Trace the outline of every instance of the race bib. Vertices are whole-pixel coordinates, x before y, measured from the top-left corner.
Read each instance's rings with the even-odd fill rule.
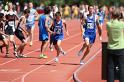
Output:
[[[54,31],[55,32],[58,34],[62,33],[61,32],[61,28],[55,28]]]
[[[14,26],[14,22],[12,21],[10,21],[9,20],[8,25],[13,26]]]
[[[92,23],[87,23],[87,28],[92,29],[94,28],[94,24]]]

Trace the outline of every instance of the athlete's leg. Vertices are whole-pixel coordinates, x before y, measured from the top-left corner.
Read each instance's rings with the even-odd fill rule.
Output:
[[[2,47],[6,47],[6,54],[8,57],[9,53],[9,42],[5,37],[2,41],[3,43]]]
[[[33,42],[34,30],[35,26],[33,25],[30,31],[30,46],[34,45],[33,44]]]
[[[57,52],[57,58],[59,56],[62,51],[61,44],[61,40],[58,40],[55,46],[55,48]]]
[[[76,55],[81,56],[83,52],[86,47],[86,43],[84,43],[82,47],[78,53],[78,54]]]
[[[28,41],[29,40],[30,42],[31,33],[31,29],[27,27],[26,31],[28,32],[28,35],[26,39]]]
[[[50,43],[49,47],[52,52],[53,50],[53,37],[52,36],[54,35],[50,35]]]
[[[42,41],[41,48],[41,53],[42,55],[45,51],[48,45],[48,40],[46,41]]]
[[[27,42],[24,38],[22,42],[20,45],[17,50],[18,53],[21,54],[22,54],[25,46],[26,46]]]
[[[83,58],[82,56],[81,61],[83,61],[88,54],[92,45],[90,43],[89,38],[85,38],[86,50],[84,53]]]
[[[10,42],[13,44],[14,48],[14,54],[16,50],[16,45],[14,39],[14,35],[10,35]]]

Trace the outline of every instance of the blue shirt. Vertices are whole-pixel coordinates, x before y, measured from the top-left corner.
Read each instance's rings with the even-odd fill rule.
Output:
[[[30,14],[36,15],[35,14],[36,10],[33,8],[31,9],[30,10]]]
[[[99,22],[102,23],[104,22],[105,14],[103,11],[99,11],[98,14],[99,18]]]
[[[85,32],[91,33],[95,33],[96,31],[96,19],[94,18],[96,18],[94,14],[91,16],[87,16],[85,25],[84,26]]]
[[[56,35],[54,35],[54,39],[57,40],[63,40],[64,39],[63,26],[62,21],[61,19],[58,23],[55,19],[54,21],[54,32],[56,32]]]
[[[39,37],[47,38],[48,37],[48,33],[45,26],[46,16],[47,15],[41,15],[39,19],[39,24],[38,22],[39,30]]]
[[[34,25],[35,19],[34,15],[30,14],[26,20],[26,26],[30,26],[30,27]]]

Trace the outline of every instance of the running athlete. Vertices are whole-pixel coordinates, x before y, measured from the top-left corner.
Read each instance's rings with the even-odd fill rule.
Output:
[[[4,24],[5,20],[4,9],[3,11],[1,4],[0,7],[0,30],[3,31],[4,31]]]
[[[99,24],[102,26],[104,22],[105,14],[105,12],[104,12],[102,7],[100,7],[100,9],[98,13]]]
[[[69,34],[68,33],[67,26],[64,20],[61,19],[61,14],[62,13],[58,12],[55,14],[54,24],[53,22],[54,32],[57,33],[53,35],[53,44],[57,52],[57,55],[54,61],[57,62],[60,60],[58,58],[60,54],[61,54],[65,55],[65,53],[62,48],[61,45],[61,43],[64,38],[63,27],[65,27],[66,33],[68,36]]]
[[[53,51],[53,42],[52,38],[53,34],[50,34],[50,46],[49,44],[50,51]],[[54,12],[52,10],[50,13],[50,17],[52,20],[53,21],[55,17],[52,13]],[[53,27],[50,27],[50,30],[53,31]]]
[[[9,39],[12,44],[13,44],[14,48],[14,54],[17,58],[16,49],[16,45],[14,39],[14,34],[16,26],[16,20],[18,20],[18,17],[16,11],[13,10],[13,4],[12,3],[8,3],[8,7],[9,9],[6,13],[5,17],[6,19],[5,30],[5,34],[9,35]]]
[[[8,47],[8,41],[6,37],[8,35],[4,34],[3,28],[4,30],[4,21],[5,23],[4,17],[4,13],[2,12],[0,12],[0,41],[4,42],[2,43],[4,44],[0,45],[0,50],[2,54],[3,52],[2,48],[5,47],[6,47],[6,56],[5,56],[6,58],[9,54],[9,47],[8,49],[9,45]]]
[[[83,63],[84,65],[84,59],[88,54],[90,51],[90,49],[95,41],[96,37],[96,27],[98,27],[99,36],[101,37],[101,30],[100,25],[99,25],[97,16],[94,14],[93,15],[94,8],[93,10],[93,6],[89,6],[88,11],[89,9],[89,15],[88,13],[87,17],[85,17],[81,18],[81,31],[83,35],[84,42],[83,46],[78,53],[78,56],[82,55],[82,53],[86,47],[86,51],[85,51],[83,56],[80,61],[81,66]]]
[[[4,21],[5,23],[4,16],[4,11],[3,13],[0,9],[0,31],[3,32],[4,26]],[[3,54],[3,52],[2,48],[4,47],[0,46],[0,50]],[[1,5],[0,8],[1,10]]]
[[[48,33],[53,34],[55,33],[51,31],[50,28],[52,25],[52,18],[51,20],[49,13],[50,15],[50,7],[45,7],[44,10],[44,15],[42,15],[40,16],[38,25],[39,27],[39,41],[41,41],[42,42],[41,47],[41,51],[40,58],[47,58],[47,57],[44,53],[47,47],[48,43],[49,36]]]
[[[101,29],[102,29],[104,21],[105,16],[105,12],[104,12],[102,7],[100,7],[100,9],[97,15],[98,15],[99,22]],[[103,39],[101,38],[100,38],[101,40]]]
[[[9,53],[9,49],[8,40],[6,37],[9,37],[0,30],[0,41],[4,42],[2,43],[4,44],[0,45],[1,51],[3,54],[2,48],[5,47],[6,47],[6,53],[5,57],[8,57]]]
[[[33,37],[35,25],[35,20],[37,20],[39,16],[37,12],[33,7],[33,3],[31,2],[29,2],[29,5],[30,15],[27,20],[27,23],[31,23],[25,26],[27,26],[27,30],[29,34],[30,44],[31,47],[33,44]]]
[[[28,33],[25,29],[24,27],[26,22],[26,17],[28,17],[30,13],[31,12],[27,9],[25,10],[24,10],[23,14],[20,19],[17,26],[15,33],[15,34],[17,37],[22,43],[22,45],[21,43],[19,47],[18,47],[16,51],[18,55],[18,57],[25,57],[27,56],[23,55],[23,51],[27,43],[27,40],[24,35],[23,32],[27,35],[28,35]]]

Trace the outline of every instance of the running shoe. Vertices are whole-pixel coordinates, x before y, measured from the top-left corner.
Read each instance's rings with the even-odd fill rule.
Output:
[[[19,58],[19,56],[17,52],[15,50],[14,52],[14,56],[17,58]]]
[[[80,56],[82,55],[83,51],[81,51],[83,50],[79,51],[77,55]]]
[[[8,58],[9,57],[9,53],[6,53],[5,58]]]
[[[54,61],[56,62],[60,62],[59,61],[58,57],[55,57]]]
[[[50,51],[53,51],[53,47],[51,45],[50,47]]]
[[[80,65],[84,65],[84,61],[82,59],[80,62]]]
[[[46,59],[48,57],[46,55],[42,54],[41,53],[40,58],[42,58]]]
[[[28,56],[21,54],[17,55],[22,58],[26,58]]]
[[[30,42],[30,46],[34,45],[32,44],[34,43]]]
[[[63,51],[61,52],[64,57],[66,54],[66,53],[67,52]]]

